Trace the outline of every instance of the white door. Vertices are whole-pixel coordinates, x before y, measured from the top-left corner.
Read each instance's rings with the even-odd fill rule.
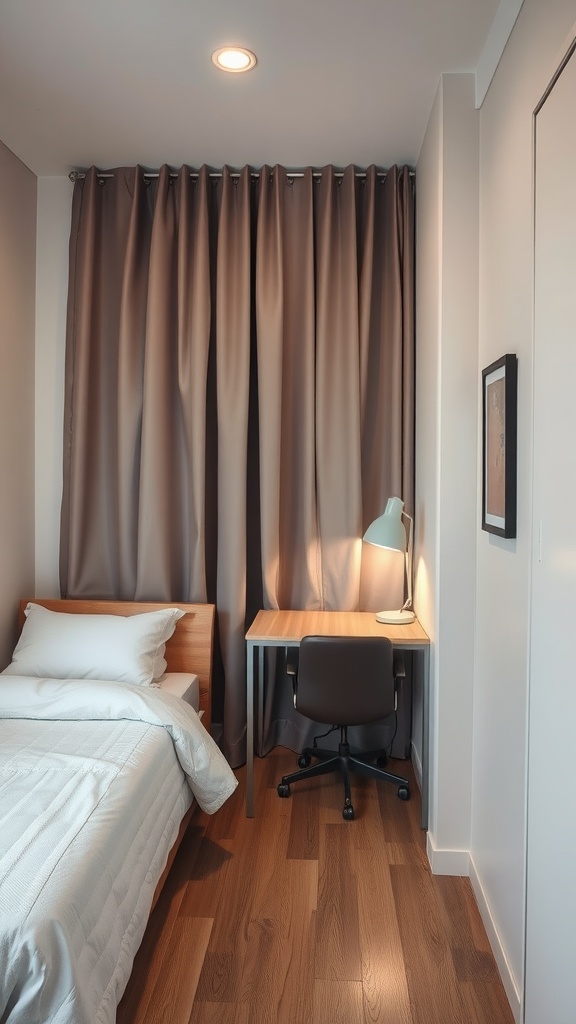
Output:
[[[576,483],[576,56],[571,57],[536,116],[535,213],[535,295],[533,571],[532,588],[529,729],[525,1022],[529,1024],[576,1024]]]

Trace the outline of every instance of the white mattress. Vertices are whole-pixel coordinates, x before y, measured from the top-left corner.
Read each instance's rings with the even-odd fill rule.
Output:
[[[0,1022],[10,1024],[112,1024],[147,922],[152,896],[193,791],[209,810],[219,806],[236,787],[234,776],[194,712],[180,699],[153,689],[101,682],[43,680],[4,676],[0,678],[0,996]]]
[[[199,679],[197,675],[190,673],[174,673],[165,673],[158,681],[157,686],[165,693],[169,693],[182,699],[198,712],[199,710]]]

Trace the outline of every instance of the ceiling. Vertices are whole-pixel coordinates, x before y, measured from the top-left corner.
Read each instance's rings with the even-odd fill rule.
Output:
[[[441,73],[476,71],[501,0],[0,0],[0,140],[38,175],[65,175],[72,169],[140,164],[150,169],[163,165],[257,166],[280,163],[286,167],[415,164]],[[232,43],[249,47],[258,55],[258,66],[244,75],[227,75],[212,66],[211,52]]]

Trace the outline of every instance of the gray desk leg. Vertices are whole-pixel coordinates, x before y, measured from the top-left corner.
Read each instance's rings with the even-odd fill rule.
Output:
[[[421,821],[422,829],[427,830],[429,819],[429,756],[430,702],[430,651],[427,645],[423,650],[422,709],[422,743],[421,788]]]
[[[254,753],[254,647],[252,642],[247,641],[247,662],[246,685],[247,700],[246,761],[246,817],[254,817]]]
[[[265,649],[263,644],[258,647],[258,656],[257,669],[258,673],[257,688],[258,689],[257,698],[258,732],[258,753],[261,753],[263,742],[264,720],[264,667]]]

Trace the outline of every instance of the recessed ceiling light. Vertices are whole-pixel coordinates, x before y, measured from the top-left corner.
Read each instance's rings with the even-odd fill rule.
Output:
[[[233,73],[239,73],[247,71],[254,67],[257,62],[256,55],[246,48],[228,46],[216,50],[212,55],[212,62],[221,70]]]

